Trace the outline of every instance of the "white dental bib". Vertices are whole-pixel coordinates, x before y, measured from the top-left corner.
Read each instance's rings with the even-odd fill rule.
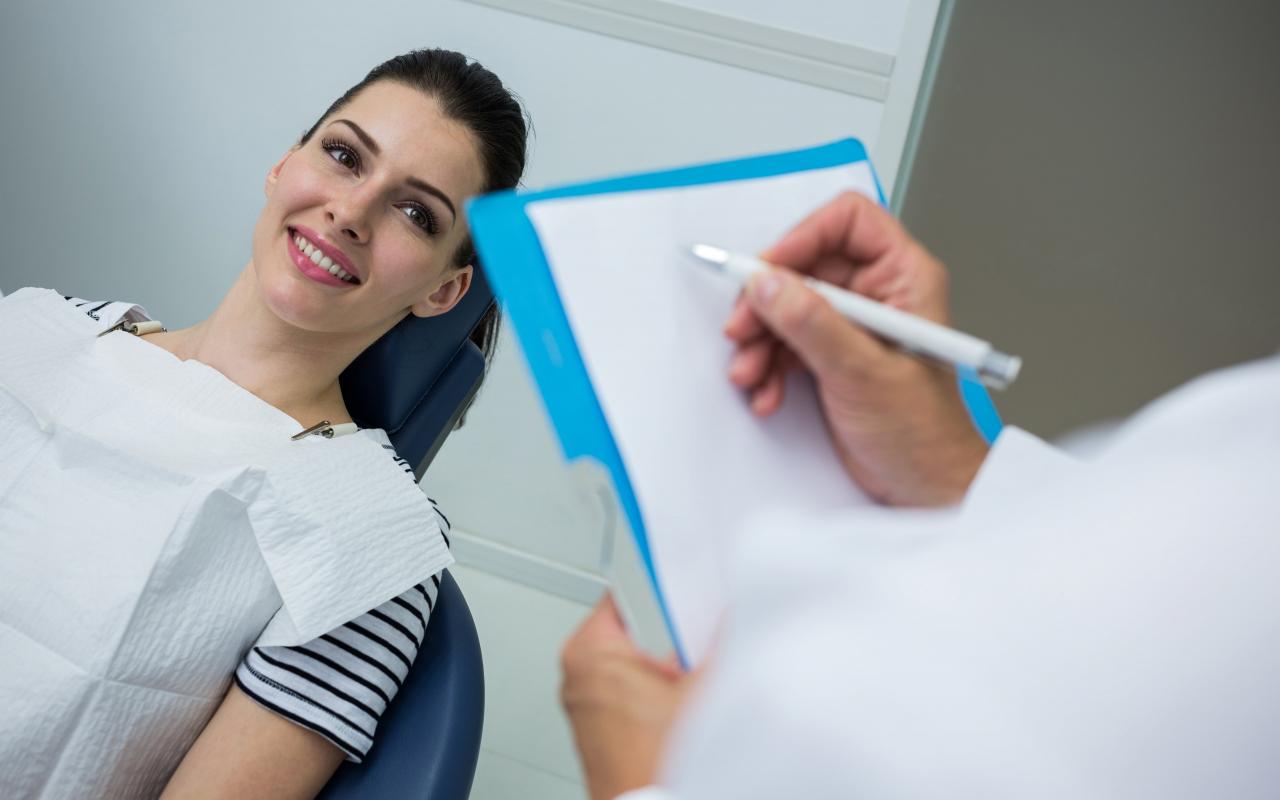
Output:
[[[221,700],[239,661],[251,645],[297,645],[328,632],[442,570],[452,562],[428,500],[394,461],[384,432],[375,429],[328,440],[315,436],[289,441],[302,426],[206,365],[181,359],[124,331],[96,336],[118,320],[94,321],[52,291],[24,289],[0,301],[0,797],[139,797],[156,796]]]

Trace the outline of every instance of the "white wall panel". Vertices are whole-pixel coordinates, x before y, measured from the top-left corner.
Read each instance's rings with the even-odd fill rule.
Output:
[[[677,4],[748,20],[781,29],[795,31],[892,54],[898,51],[906,19],[907,3],[903,0],[796,0],[792,2],[778,2],[774,0],[672,0]]]
[[[770,26],[737,17],[718,14],[660,0],[470,0],[481,4],[600,34],[731,65],[757,72],[881,101],[886,97],[893,58],[887,54],[826,38]]]

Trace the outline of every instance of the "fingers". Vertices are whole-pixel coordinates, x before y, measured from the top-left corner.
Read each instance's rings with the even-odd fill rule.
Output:
[[[761,256],[764,260],[808,273],[823,256],[838,255],[856,264],[872,262],[884,256],[896,247],[904,246],[911,240],[899,223],[874,200],[854,192],[845,192],[808,216]]]
[[[630,640],[615,601],[610,591],[606,591],[591,613],[579,629],[579,633],[590,639],[622,639],[629,642]]]
[[[748,393],[752,410],[758,416],[767,416],[776,412],[782,405],[788,372],[797,365],[795,357],[785,349],[777,337],[766,331],[756,338],[741,344],[730,363],[728,376],[732,384]]]
[[[790,353],[820,380],[838,379],[885,356],[886,346],[863,328],[848,321],[798,279],[793,270],[871,297],[877,301],[939,321],[946,321],[945,269],[911,238],[902,226],[872,199],[847,191],[810,215],[761,256],[766,260],[784,267],[752,281],[725,322],[724,334],[739,346],[729,370],[730,382],[749,392],[752,412],[763,417],[776,412],[783,403],[788,365],[782,363]]]
[[[816,279],[860,293],[880,302],[894,304],[894,291],[912,284],[913,280],[909,266],[897,260],[877,262],[863,266],[855,266],[844,256],[823,256],[811,263],[807,272]],[[727,337],[741,344],[759,337],[768,331],[745,299],[745,295],[740,295],[724,324],[723,331]]]
[[[769,335],[763,335],[740,346],[730,363],[729,372],[730,382],[741,389],[750,389],[760,385],[767,376],[773,364],[778,347],[777,339]]]
[[[612,597],[608,591],[603,596],[592,611],[565,643],[561,655],[562,666],[567,670],[572,669],[574,664],[589,659],[591,653],[603,650],[620,650],[627,651],[635,649]]]
[[[786,375],[784,371],[775,369],[769,373],[764,381],[752,391],[750,403],[752,411],[759,416],[764,417],[775,413],[782,405],[785,388]]]
[[[744,295],[740,295],[737,300],[723,328],[724,334],[732,340],[740,344],[756,338],[767,331],[755,315]]]
[[[687,674],[682,665],[678,654],[673,652],[666,657],[659,659],[652,659],[651,662],[658,671],[668,678],[673,680],[677,680],[683,678]]]
[[[639,660],[659,664],[658,660],[652,658],[640,651],[633,641],[611,592],[606,591],[596,605],[565,644],[563,656],[571,660],[575,654],[603,651],[621,652],[635,657]]]
[[[777,269],[756,277],[748,286],[747,299],[760,321],[797,356],[802,364],[820,379],[837,378],[845,371],[881,358],[885,352],[884,346],[867,332],[844,318],[824,299],[812,291],[787,270]],[[772,394],[765,394],[760,400],[760,407],[768,408],[773,400]],[[775,386],[769,386],[769,392],[781,392],[781,378]]]
[[[650,680],[655,678],[665,682],[681,681],[685,673],[674,654],[669,658],[655,658],[640,650],[631,639],[611,594],[607,591],[595,607],[565,644],[561,652],[562,702],[567,704],[575,686],[579,688],[592,682],[593,677],[612,680],[629,675],[631,680]]]

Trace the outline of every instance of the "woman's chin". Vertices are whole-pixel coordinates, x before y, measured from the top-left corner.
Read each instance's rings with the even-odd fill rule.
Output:
[[[272,313],[283,321],[295,327],[314,332],[330,332],[342,329],[345,315],[338,307],[339,299],[322,291],[321,287],[308,285],[309,280],[300,276],[296,279],[282,275],[283,279],[260,282],[259,287],[265,305]]]

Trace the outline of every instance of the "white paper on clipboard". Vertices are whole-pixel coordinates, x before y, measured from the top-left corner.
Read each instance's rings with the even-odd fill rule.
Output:
[[[732,347],[721,330],[739,290],[731,281],[701,266],[687,254],[690,244],[700,242],[750,254],[763,250],[814,209],[850,188],[877,198],[876,184],[866,161],[768,178],[533,202],[528,207],[593,386],[625,464],[643,516],[650,550],[681,650],[690,664],[700,664],[712,640],[723,608],[725,565],[736,533],[762,511],[798,506],[815,513],[870,502],[850,482],[827,439],[812,387],[802,375],[792,379],[782,411],[766,421],[751,415],[744,397],[726,379]]]

